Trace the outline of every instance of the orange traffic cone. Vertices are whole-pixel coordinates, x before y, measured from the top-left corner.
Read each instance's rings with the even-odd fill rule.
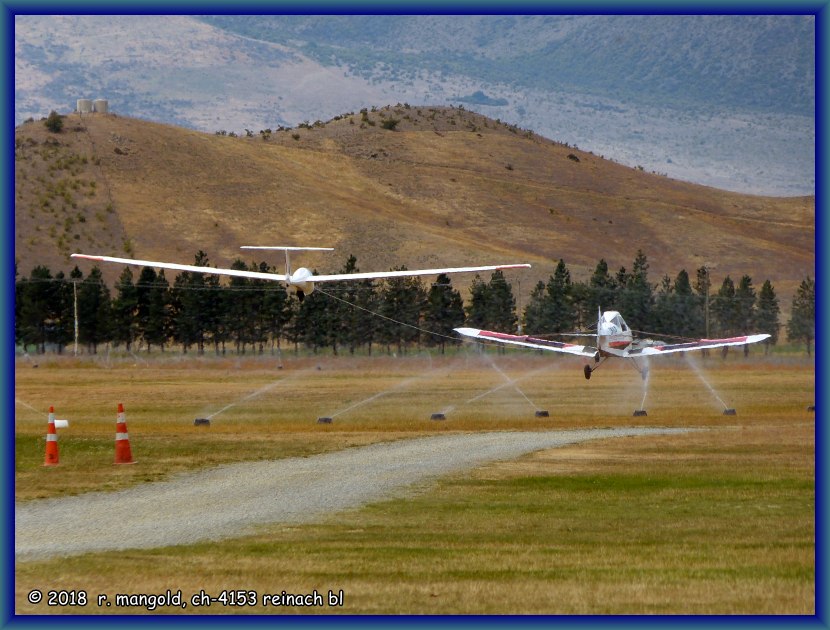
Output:
[[[125,414],[123,404],[119,402],[118,406],[115,445],[115,464],[129,464],[134,463],[132,456],[125,418]]]
[[[59,458],[57,436],[55,425],[55,420],[54,407],[50,405],[48,419],[48,426],[46,438],[46,446],[44,466],[56,466],[59,462]]]

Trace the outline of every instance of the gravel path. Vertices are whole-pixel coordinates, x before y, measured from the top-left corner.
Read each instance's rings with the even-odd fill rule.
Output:
[[[597,439],[685,432],[685,429],[649,428],[611,428],[569,431],[495,432],[424,437],[346,449],[338,452],[307,457],[233,464],[186,474],[116,492],[98,492],[15,504],[15,554],[18,561],[79,554],[95,551],[158,547],[240,536],[254,532],[258,525],[273,523],[302,523],[318,519],[324,515],[386,498],[401,488],[439,476],[472,468],[491,461],[509,460],[533,451]]]

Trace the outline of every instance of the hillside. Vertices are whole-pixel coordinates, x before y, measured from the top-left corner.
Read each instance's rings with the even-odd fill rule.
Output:
[[[535,282],[548,279],[560,257],[566,261],[574,279],[586,279],[601,257],[614,269],[630,266],[638,248],[648,255],[650,281],[658,283],[662,275],[709,265],[716,287],[728,273],[735,280],[748,273],[757,287],[770,278],[786,311],[797,283],[814,271],[815,198],[774,198],[749,196],[681,182],[627,167],[462,109],[395,106],[288,129],[242,137],[215,135],[114,115],[66,116],[61,134],[51,134],[40,121],[22,124],[15,130],[15,245],[19,271],[26,276],[36,263],[69,273],[74,265],[68,257],[72,251],[191,263],[197,250],[206,251],[213,265],[227,266],[242,255],[240,244],[332,246],[335,252],[304,255],[302,265],[336,272],[353,253],[361,270],[383,270],[396,265],[421,266],[530,262],[534,269],[509,274],[523,304]],[[113,281],[121,269],[107,266],[104,276]],[[466,287],[467,277],[453,283]]]

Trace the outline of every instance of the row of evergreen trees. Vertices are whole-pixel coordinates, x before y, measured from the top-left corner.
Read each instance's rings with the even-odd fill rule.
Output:
[[[123,345],[128,351],[179,346],[186,352],[273,352],[284,341],[316,351],[329,347],[334,353],[379,347],[400,352],[423,345],[442,348],[459,340],[452,329],[462,325],[514,333],[520,325],[513,289],[499,270],[486,281],[476,275],[466,305],[446,274],[427,286],[417,277],[325,283],[300,302],[279,283],[235,277],[223,284],[216,275],[181,272],[170,283],[163,272],[145,266],[135,279],[133,269],[125,267],[112,294],[95,266],[86,278],[76,266],[67,277],[38,265],[28,278],[16,279],[15,332],[17,344],[44,352],[49,348],[61,352],[77,338],[93,354],[101,344]],[[778,299],[768,279],[757,295],[749,276],[743,276],[736,286],[729,276],[713,294],[707,269],[699,268],[693,281],[684,269],[673,279],[666,275],[658,285],[649,283],[647,257],[638,251],[630,272],[623,267],[613,276],[602,259],[588,282],[573,282],[564,261],[560,260],[552,277],[536,285],[521,316],[521,328],[528,334],[560,334],[595,327],[598,309],[620,311],[631,328],[648,334],[686,337],[727,336],[749,332],[769,332],[776,344],[780,327]],[[794,299],[792,316],[787,328],[791,341],[806,341],[808,352],[814,335],[814,282],[807,277]],[[265,263],[246,264],[238,259],[233,268],[277,272]],[[340,273],[358,272],[355,256],[350,257]],[[197,266],[209,266],[206,253],[199,251],[194,259]]]

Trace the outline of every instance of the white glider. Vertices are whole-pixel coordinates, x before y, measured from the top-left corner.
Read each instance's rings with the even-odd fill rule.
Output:
[[[313,291],[316,283],[350,280],[357,280],[473,272],[520,268],[530,268],[531,264],[507,264],[452,268],[428,269],[342,274],[316,275],[302,266],[292,273],[289,256],[290,251],[332,251],[334,248],[274,246],[242,246],[243,249],[276,250],[285,252],[285,273],[281,274],[180,264],[173,263],[73,253],[70,257],[104,262],[108,262],[145,267],[156,267],[164,269],[241,277],[283,282],[288,290],[296,294],[300,300]]]
[[[717,339],[702,339],[681,343],[668,343],[650,340],[635,340],[631,331],[618,311],[606,311],[600,313],[597,325],[596,346],[588,346],[548,340],[525,335],[515,335],[471,328],[456,328],[455,331],[464,336],[476,339],[576,355],[593,359],[598,365],[601,360],[610,357],[631,358],[645,379],[647,368],[640,369],[636,362],[637,358],[703,349],[741,345],[759,342],[769,338],[770,334],[756,334]],[[584,378],[588,379],[596,368],[587,363],[584,367]]]

